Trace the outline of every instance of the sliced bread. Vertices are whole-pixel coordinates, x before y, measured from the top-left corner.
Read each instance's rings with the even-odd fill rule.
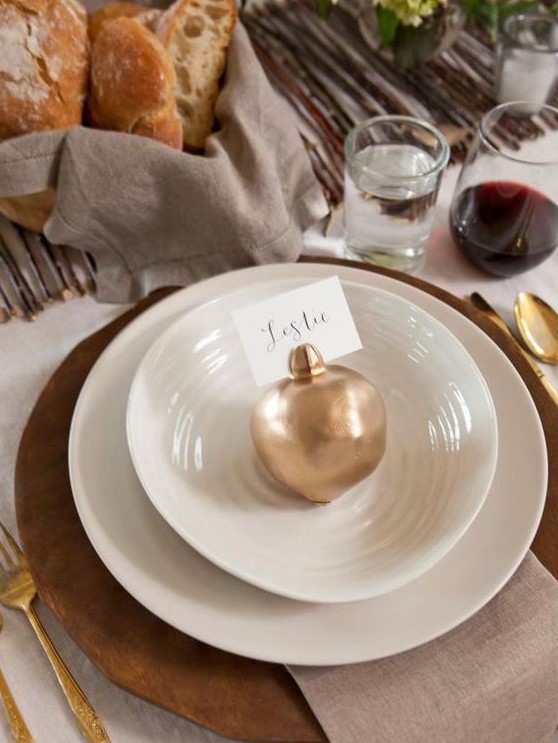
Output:
[[[205,142],[213,127],[215,101],[217,97],[219,81],[225,67],[226,53],[237,17],[235,0],[178,0],[161,16],[155,31],[172,58],[176,74],[175,98],[183,126],[185,148],[192,151],[203,149]]]

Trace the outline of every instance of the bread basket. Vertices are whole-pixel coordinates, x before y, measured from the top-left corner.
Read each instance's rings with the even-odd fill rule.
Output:
[[[184,285],[217,273],[254,264],[297,260],[302,245],[301,232],[327,213],[327,205],[303,146],[292,113],[271,88],[241,23],[237,23],[228,50],[226,68],[215,108],[216,127],[206,141],[204,154],[191,154],[139,136],[78,126],[65,130],[29,134],[0,141],[0,208],[10,217],[32,229],[42,229],[51,243],[68,245],[92,253],[98,268],[98,300],[124,302],[138,299],[162,285]]]

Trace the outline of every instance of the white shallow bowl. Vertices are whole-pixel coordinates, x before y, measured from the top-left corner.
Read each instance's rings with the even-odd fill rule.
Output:
[[[249,416],[263,390],[255,385],[231,317],[231,312],[273,294],[289,291],[307,282],[289,278],[269,286],[250,287],[219,299],[186,314],[154,343],[139,366],[130,391],[127,415],[128,444],[137,474],[153,505],[182,538],[209,560],[243,580],[282,596],[310,602],[346,602],[367,599],[396,589],[428,570],[456,544],[481,508],[492,481],[497,458],[496,416],[490,393],[474,361],[460,342],[438,321],[411,302],[385,291],[347,282],[342,283],[364,347],[340,361],[370,378],[385,399],[388,422],[387,451],[378,470],[327,507],[317,507],[278,484],[259,463],[249,433]]]

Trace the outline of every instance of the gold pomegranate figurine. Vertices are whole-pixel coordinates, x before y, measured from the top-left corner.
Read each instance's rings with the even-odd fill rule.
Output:
[[[383,400],[373,385],[360,373],[340,365],[326,366],[318,350],[310,344],[303,344],[293,350],[290,359],[291,379],[284,380],[268,391],[255,406],[251,419],[251,434],[257,452],[266,469],[278,480],[311,501],[322,504],[331,502],[375,470],[384,454],[386,445],[386,416]]]

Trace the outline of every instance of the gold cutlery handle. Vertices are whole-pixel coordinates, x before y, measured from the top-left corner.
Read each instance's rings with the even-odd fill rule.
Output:
[[[43,648],[49,659],[68,702],[77,720],[82,733],[89,743],[110,743],[110,740],[99,718],[56,650],[31,605],[25,612]]]
[[[533,368],[547,392],[552,399],[556,406],[558,407],[558,392],[539,367],[535,365]]]
[[[476,292],[471,295],[474,306],[482,312],[488,317],[502,330],[512,339],[541,382],[554,403],[558,406],[558,392],[539,366],[525,349],[524,349],[507,324],[503,319],[481,295]]]
[[[0,669],[0,693],[2,700],[8,719],[13,738],[18,743],[33,743],[33,739],[27,727],[20,711],[10,690],[6,680]]]
[[[558,406],[558,392],[539,366],[532,358],[529,353],[522,348],[519,342],[504,321],[500,321],[499,325],[514,341],[538,378],[545,388],[555,405]],[[496,318],[493,319],[496,323]]]

